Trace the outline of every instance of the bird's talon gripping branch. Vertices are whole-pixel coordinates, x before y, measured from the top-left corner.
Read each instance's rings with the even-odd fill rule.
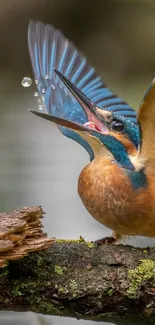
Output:
[[[100,239],[94,241],[95,246],[98,247],[105,244],[111,244],[116,243],[117,240],[113,237],[107,236],[108,237],[104,237]]]

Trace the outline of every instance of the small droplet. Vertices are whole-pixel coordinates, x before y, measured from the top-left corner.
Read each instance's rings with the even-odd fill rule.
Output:
[[[45,75],[45,79],[48,79],[48,75]]]
[[[38,96],[38,92],[35,92],[34,95],[36,98]]]
[[[43,110],[43,105],[39,104],[39,110]]]
[[[41,103],[41,98],[38,98],[38,102]]]
[[[23,78],[21,83],[23,87],[30,87],[32,83],[32,79],[28,77],[25,77]]]
[[[41,92],[44,94],[45,93],[45,89],[43,88]]]
[[[55,89],[55,85],[51,84],[53,85],[51,85],[52,89]]]
[[[35,80],[35,84],[37,85],[38,84],[38,80]]]

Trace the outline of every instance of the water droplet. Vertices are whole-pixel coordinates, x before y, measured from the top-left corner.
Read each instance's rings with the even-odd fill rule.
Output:
[[[45,93],[45,89],[43,88],[41,92],[44,94]]]
[[[48,79],[49,78],[48,75],[45,75],[45,79]]]
[[[38,97],[38,102],[41,103],[41,99],[39,98]]]
[[[34,95],[36,98],[38,96],[38,92],[35,92]]]
[[[43,105],[39,104],[39,110],[43,110]]]
[[[32,83],[32,79],[28,77],[25,77],[23,78],[21,83],[23,87],[30,87]]]
[[[51,84],[53,85],[51,85],[52,89],[55,89],[55,85]]]
[[[38,80],[35,80],[35,84],[37,85],[38,84]]]

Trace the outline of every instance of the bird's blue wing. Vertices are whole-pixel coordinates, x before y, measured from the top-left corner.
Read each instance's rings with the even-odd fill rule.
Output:
[[[53,115],[83,124],[87,122],[88,120],[83,110],[79,104],[54,72],[53,68],[55,68],[71,81],[93,102],[98,106],[104,109],[112,111],[125,117],[130,119],[133,123],[137,124],[136,112],[131,107],[118,97],[109,89],[108,89],[103,81],[96,73],[94,69],[88,63],[86,59],[75,47],[72,43],[68,41],[60,31],[49,25],[44,25],[43,23],[31,21],[29,25],[28,34],[28,46],[34,74],[39,93],[42,97],[45,104],[45,108],[49,114]],[[92,158],[93,156],[92,149],[90,149],[88,144],[79,136],[63,127],[59,127],[61,132],[65,135],[75,140],[84,146],[89,153]]]
[[[98,106],[104,109],[111,110],[128,118],[134,123],[137,123],[136,112],[126,103],[122,99],[118,97],[109,89],[108,89],[103,81],[96,73],[94,69],[88,63],[86,59],[75,47],[72,43],[68,41],[60,31],[49,25],[45,25],[40,22],[35,22],[31,21],[29,25],[28,36],[28,40],[29,50],[35,78],[37,81],[38,90],[44,99],[46,108],[48,113],[54,115],[76,121],[83,124],[88,121],[83,111],[70,93],[53,70],[54,67],[59,71],[73,83],[93,102]]]

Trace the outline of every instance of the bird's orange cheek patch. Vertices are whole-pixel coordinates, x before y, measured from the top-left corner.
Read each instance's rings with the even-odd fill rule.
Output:
[[[110,132],[110,135],[114,137],[122,143],[126,149],[127,152],[132,155],[136,154],[137,150],[134,144],[126,137],[125,136],[124,134],[118,134],[114,132]]]

